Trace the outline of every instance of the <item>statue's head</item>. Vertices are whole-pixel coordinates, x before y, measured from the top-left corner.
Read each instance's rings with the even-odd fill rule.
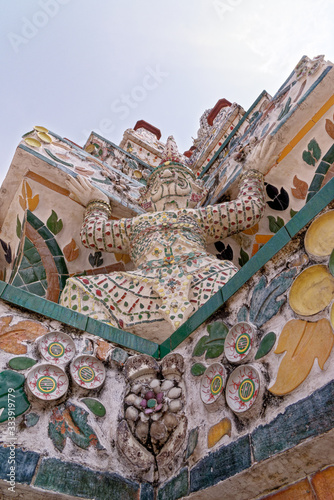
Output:
[[[198,203],[206,194],[206,190],[200,185],[191,169],[179,161],[180,157],[174,140],[171,135],[167,141],[164,157],[165,161],[155,168],[148,178],[146,188],[144,187],[141,200],[143,208],[147,211],[158,211],[175,210],[185,208],[194,208]]]

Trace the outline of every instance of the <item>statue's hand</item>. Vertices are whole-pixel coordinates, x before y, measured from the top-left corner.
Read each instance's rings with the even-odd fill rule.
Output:
[[[71,198],[77,201],[82,205],[86,207],[90,201],[95,200],[99,200],[109,202],[108,196],[101,191],[97,188],[92,185],[85,177],[79,175],[75,178],[69,176],[66,182],[68,188],[70,192],[70,198]]]
[[[265,175],[276,163],[278,158],[277,143],[278,142],[268,135],[265,140],[257,144],[251,152],[246,160],[244,168],[247,169],[253,169],[257,170],[261,172]]]

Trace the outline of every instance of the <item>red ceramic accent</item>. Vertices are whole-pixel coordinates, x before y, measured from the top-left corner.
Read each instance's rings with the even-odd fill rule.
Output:
[[[161,131],[157,128],[150,124],[144,120],[138,120],[134,128],[134,130],[138,130],[139,128],[143,128],[156,135],[157,139],[160,140],[161,136]]]
[[[218,100],[216,104],[212,109],[207,118],[207,121],[210,126],[212,126],[214,120],[220,111],[222,109],[225,107],[231,106],[232,103],[226,99],[224,98],[219,100]]]

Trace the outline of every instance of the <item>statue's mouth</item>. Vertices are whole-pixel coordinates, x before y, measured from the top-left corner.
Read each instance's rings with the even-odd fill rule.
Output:
[[[169,201],[164,204],[164,210],[174,210],[179,208],[177,201],[176,201],[172,200],[174,201]]]

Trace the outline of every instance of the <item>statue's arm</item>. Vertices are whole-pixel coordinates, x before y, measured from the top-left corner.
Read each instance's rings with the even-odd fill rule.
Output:
[[[258,142],[246,160],[244,167],[244,171],[240,177],[239,182],[239,191],[237,199],[233,201],[211,206],[201,209],[201,214],[202,222],[207,243],[211,243],[250,228],[257,223],[263,214],[265,206],[265,199],[263,177],[276,163],[278,157],[277,152],[279,145],[269,134],[265,139]]]
[[[70,190],[70,196],[78,201],[86,207],[83,224],[81,230],[81,240],[84,246],[102,251],[113,252],[129,253],[130,240],[132,225],[132,219],[109,220],[112,214],[108,197],[98,189],[93,186],[89,181],[79,175],[76,179],[70,178],[67,183]]]
[[[109,220],[110,214],[103,206],[93,205],[94,201],[92,204],[87,206],[81,232],[81,240],[84,246],[102,251],[118,253],[129,253],[130,242],[129,238],[131,231],[132,219]]]
[[[206,234],[206,243],[208,244],[219,240],[249,228],[256,224],[262,216],[265,206],[265,198],[264,191],[263,176],[259,171],[253,170],[246,170],[242,175],[239,186],[239,192],[238,196],[235,200],[199,209],[200,214],[201,224]]]

